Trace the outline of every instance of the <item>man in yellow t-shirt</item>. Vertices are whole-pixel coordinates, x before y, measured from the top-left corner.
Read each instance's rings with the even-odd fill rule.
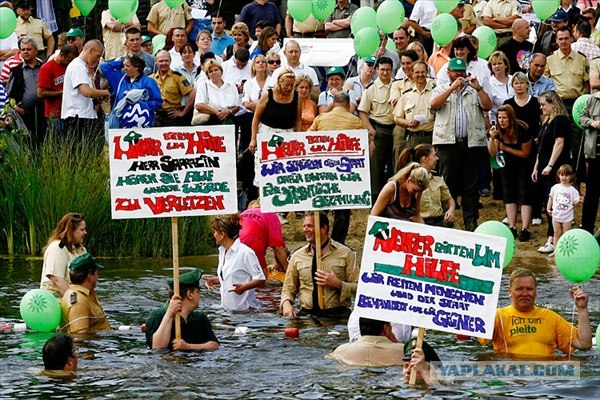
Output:
[[[518,355],[541,356],[554,356],[555,349],[559,349],[564,353],[570,355],[577,349],[585,350],[592,347],[592,335],[588,311],[588,295],[577,286],[568,290],[575,303],[578,313],[578,328],[574,327],[558,314],[553,311],[535,306],[537,284],[534,274],[529,270],[522,268],[518,268],[511,274],[509,288],[509,295],[512,301],[511,305],[497,310],[496,315],[492,342],[495,351],[499,353],[508,353]],[[479,339],[480,343],[486,344],[491,341],[487,339]]]

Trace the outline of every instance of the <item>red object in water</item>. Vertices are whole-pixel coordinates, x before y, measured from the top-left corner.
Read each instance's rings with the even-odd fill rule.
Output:
[[[0,326],[0,332],[8,331],[12,331],[14,326],[14,324],[11,324],[10,323]]]
[[[146,325],[145,323],[141,325],[141,329],[142,333],[145,333],[146,329]]]
[[[471,338],[471,336],[467,335],[460,334],[456,334],[457,341],[458,340],[470,340]]]
[[[300,332],[298,328],[286,328],[285,331],[285,337],[288,338],[298,338],[300,334]]]

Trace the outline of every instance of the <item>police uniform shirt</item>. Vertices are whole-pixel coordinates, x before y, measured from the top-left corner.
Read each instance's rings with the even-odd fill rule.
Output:
[[[577,51],[571,51],[566,57],[559,49],[547,58],[547,62],[545,75],[554,80],[557,88],[557,94],[564,100],[573,100],[581,95],[587,93],[583,83],[589,80],[589,63],[586,57]]]
[[[163,100],[163,110],[167,110],[181,107],[182,103],[183,97],[191,92],[193,88],[186,78],[180,73],[170,70],[169,70],[165,77],[161,77],[160,72],[156,72],[150,76],[157,82],[160,89]]]
[[[30,17],[27,21],[18,16],[17,21],[17,25],[15,31],[18,37],[27,36],[35,39],[38,46],[38,51],[42,51],[45,49],[44,40],[52,36],[52,33],[47,27],[42,20],[36,18]]]
[[[521,8],[519,4],[516,0],[489,0],[481,15],[481,18],[486,17],[494,18],[499,17],[509,17],[513,15],[521,16]],[[513,28],[509,27],[507,28],[493,29],[497,34],[502,33],[511,32]]]
[[[61,326],[66,326],[68,333],[86,332],[91,333],[101,330],[110,330],[111,328],[104,311],[97,298],[94,290],[90,290],[80,285],[71,284],[63,296],[61,301],[62,317],[62,322]]]
[[[403,93],[395,107],[394,112],[394,116],[412,121],[417,116],[423,116],[427,118],[426,122],[420,121],[420,124],[415,128],[407,128],[411,132],[430,132],[433,130],[434,120],[434,115],[431,111],[431,107],[430,103],[435,82],[428,79],[425,87],[421,93],[416,86],[414,86]]]
[[[374,120],[377,123],[385,125],[390,125],[394,124],[394,120],[392,112],[392,107],[389,102],[392,82],[385,84],[378,78],[370,85],[369,85],[363,94],[358,110],[366,113],[370,119]]]

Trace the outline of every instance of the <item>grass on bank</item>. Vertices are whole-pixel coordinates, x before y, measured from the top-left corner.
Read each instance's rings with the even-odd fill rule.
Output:
[[[110,206],[109,165],[105,147],[64,139],[57,140],[51,139],[58,136],[57,132],[49,132],[45,141],[39,149],[33,150],[28,138],[17,132],[0,127],[0,224],[2,235],[0,242],[0,253],[40,255],[50,234],[62,216],[69,212],[80,212],[86,216],[88,234],[84,243],[88,251],[98,256],[115,257],[170,257],[172,251],[170,218],[123,220],[112,220]],[[188,217],[179,219],[179,252],[181,256],[206,254],[215,251],[207,217]],[[103,139],[103,132],[98,132],[98,137]]]

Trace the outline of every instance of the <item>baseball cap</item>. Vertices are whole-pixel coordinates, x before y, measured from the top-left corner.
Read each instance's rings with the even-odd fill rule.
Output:
[[[142,39],[141,42],[143,44],[149,41],[152,41],[152,38],[150,36],[144,35],[143,35],[141,39]]]
[[[462,58],[455,57],[450,60],[448,64],[448,69],[450,69],[454,71],[466,71],[467,69],[466,61]]]
[[[563,22],[568,20],[569,18],[567,13],[562,9],[558,9],[552,16],[547,19],[547,21],[556,22]]]
[[[327,70],[326,75],[326,77],[328,77],[332,75],[339,75],[343,78],[342,79],[346,76],[345,75],[343,68],[339,67],[331,67]]]
[[[377,58],[375,56],[371,55],[372,56],[364,57],[362,60],[367,63],[375,64],[377,60]]]
[[[66,34],[65,36],[68,37],[85,37],[85,36],[82,30],[78,28],[71,28]]]

